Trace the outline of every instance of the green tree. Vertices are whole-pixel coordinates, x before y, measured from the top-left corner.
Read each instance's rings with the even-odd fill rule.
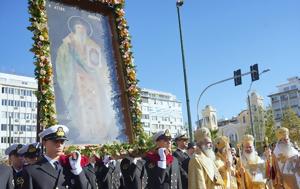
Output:
[[[298,143],[299,145],[300,139],[300,119],[297,115],[293,110],[294,109],[288,108],[290,109],[286,109],[283,113],[283,117],[281,121],[281,126],[289,129],[290,137],[291,140]]]
[[[266,140],[264,141],[268,143],[269,144],[270,144],[274,142],[276,142],[275,130],[276,130],[275,122],[272,108],[271,107],[267,107],[265,114],[265,121],[264,125],[265,131],[265,137],[267,137],[267,142]]]

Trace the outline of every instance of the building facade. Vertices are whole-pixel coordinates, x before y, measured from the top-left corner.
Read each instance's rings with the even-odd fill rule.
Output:
[[[236,146],[238,143],[247,132],[248,131],[249,132],[250,123],[250,119],[249,115],[248,110],[243,110],[236,116],[229,119],[218,120],[218,129],[219,127],[218,134],[220,135],[227,136],[229,139],[231,144],[236,147]]]
[[[1,104],[0,108],[1,112],[1,117],[0,122],[1,126],[0,131],[0,156],[4,157],[4,152],[7,147],[9,147],[9,143],[29,143],[37,141],[36,140],[37,110],[37,99],[34,93],[37,89],[37,82],[33,77],[29,77],[10,74],[4,73],[0,73],[0,83],[1,91],[0,96]]]
[[[271,103],[273,111],[275,121],[277,126],[280,126],[280,122],[283,116],[284,109],[285,110],[289,108],[292,108],[296,114],[300,117],[300,78],[298,77],[293,77],[291,78],[287,78],[288,82],[277,86],[278,91],[269,95],[271,99]]]
[[[248,109],[241,111],[238,115],[228,119],[218,120],[218,134],[221,135],[227,136],[230,140],[231,144],[236,145],[242,138],[245,134],[252,134],[250,119],[249,109]],[[264,127],[265,122],[264,117],[264,110],[263,97],[256,93],[257,92],[252,92],[250,95],[250,104],[252,116],[253,125],[255,136],[256,142],[263,142],[265,134]],[[249,108],[249,103],[248,106]]]
[[[158,132],[156,131],[162,130],[169,129],[173,137],[180,132],[186,132],[187,134],[187,129],[184,125],[182,111],[182,103],[176,99],[176,96],[172,94],[154,90],[142,88],[141,90],[142,108],[142,120],[143,127],[145,132],[151,136],[152,134]]]

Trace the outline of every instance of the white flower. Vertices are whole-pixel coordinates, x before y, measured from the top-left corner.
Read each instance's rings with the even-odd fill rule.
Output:
[[[42,42],[44,39],[45,38],[41,35],[40,34],[39,38]]]
[[[47,72],[43,69],[41,69],[40,72],[41,75],[45,75],[46,73]]]

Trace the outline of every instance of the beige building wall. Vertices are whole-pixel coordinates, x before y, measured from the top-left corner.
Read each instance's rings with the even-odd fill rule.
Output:
[[[220,121],[219,124],[218,130],[218,134],[221,135],[227,136],[230,140],[230,143],[234,146],[236,147],[236,145],[241,139],[249,129],[248,127],[250,126],[250,118],[247,110],[243,110],[238,116],[233,118],[229,120]]]
[[[214,130],[218,129],[217,118],[216,111],[217,110],[212,107],[213,106],[207,105],[202,111],[202,118],[201,127],[205,127],[209,129]]]

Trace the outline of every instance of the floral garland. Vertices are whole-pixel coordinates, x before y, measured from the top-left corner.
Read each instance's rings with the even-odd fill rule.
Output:
[[[116,18],[115,20],[117,28],[117,32],[119,37],[119,47],[124,67],[123,72],[125,76],[126,86],[126,90],[129,102],[129,110],[131,114],[132,131],[134,136],[134,140],[132,144],[119,144],[105,145],[98,149],[103,153],[109,153],[113,154],[117,151],[124,149],[123,151],[138,151],[143,152],[150,148],[151,144],[149,137],[144,132],[141,122],[141,116],[142,114],[140,104],[141,100],[139,90],[137,84],[135,66],[133,62],[133,55],[131,49],[131,38],[129,34],[127,22],[124,16],[124,0],[94,0],[94,2],[99,2],[107,5],[113,8]],[[57,123],[55,108],[55,98],[53,88],[53,84],[52,65],[50,61],[50,45],[47,25],[46,6],[46,0],[29,0],[29,12],[32,16],[29,20],[32,24],[27,28],[34,33],[33,37],[34,43],[31,50],[34,54],[35,62],[35,76],[39,84],[39,88],[36,94],[40,108],[39,113],[39,122],[42,127],[46,128]]]

